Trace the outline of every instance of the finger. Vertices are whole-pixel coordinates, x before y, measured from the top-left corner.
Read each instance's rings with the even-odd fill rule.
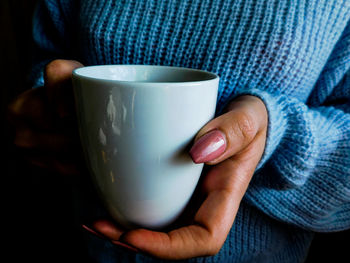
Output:
[[[93,224],[93,229],[94,229],[99,233],[100,233],[105,237],[109,239],[117,241],[124,232],[121,228],[116,226],[115,224],[108,220],[104,219],[99,219],[101,220],[96,220]]]
[[[146,254],[148,254],[158,258],[169,260],[178,260],[200,256],[207,256],[215,254],[217,251],[208,247],[208,242],[204,241],[209,239],[210,233],[202,227],[197,225],[189,225],[191,226],[180,228],[168,233],[154,231],[143,229],[139,229],[128,232],[123,235],[120,241],[129,245]],[[203,247],[204,243],[206,247]]]
[[[24,157],[27,162],[34,166],[62,175],[81,175],[81,170],[79,166],[77,163],[66,161],[68,160],[63,160],[57,157],[53,158],[48,157],[44,156],[35,156],[29,155],[31,156],[26,156]]]
[[[80,62],[72,60],[54,60],[47,65],[44,72],[45,86],[47,89],[47,96],[49,101],[52,105],[56,113],[62,118],[70,115],[74,110],[74,100],[71,80],[72,72],[75,69],[83,66]]]
[[[236,163],[230,160],[226,160],[213,168],[208,174],[204,181],[204,189],[208,195],[196,214],[194,220],[194,224],[171,231],[167,233],[152,231],[144,229],[138,229],[127,232],[121,236],[121,241],[126,243],[146,253],[162,259],[182,259],[200,256],[207,256],[214,255],[219,252],[231,228],[245,189],[249,183],[249,176],[236,177],[235,167]],[[242,178],[248,178],[243,181]],[[233,189],[238,190],[234,192]]]
[[[40,129],[52,129],[53,123],[51,112],[46,100],[46,96],[45,91],[43,87],[28,90],[19,95],[8,107],[7,116],[10,123],[16,127],[20,128],[25,125],[28,126],[33,126]]]
[[[180,229],[169,233],[159,232],[143,229],[132,230],[128,232],[124,232],[112,223],[106,220],[99,220],[93,223],[93,230],[97,233],[105,238],[110,239],[114,244],[115,241],[124,243],[138,249],[157,257],[168,259],[179,259],[184,257],[201,253],[196,250],[182,251],[181,255],[177,255],[178,250],[180,250],[188,245],[192,245],[191,242],[195,242],[199,241],[191,238],[195,236],[205,235],[205,230],[200,226],[196,226],[196,225]],[[186,241],[186,244],[181,244],[182,241]],[[180,234],[184,237],[179,238]]]
[[[110,221],[105,219],[101,219],[94,222],[91,228],[85,225],[82,225],[83,228],[89,232],[103,239],[105,239],[110,240],[113,244],[133,252],[140,252],[139,250],[127,244],[120,241],[119,240],[120,237],[124,231],[122,230]]]
[[[204,176],[202,186],[202,192],[209,193],[214,191],[221,190],[232,192],[235,196],[234,198],[237,200],[241,198],[244,194],[255,171],[257,165],[263,152],[257,149],[263,149],[265,140],[263,140],[264,134],[262,133],[257,135],[257,139],[252,142],[245,150],[235,155],[215,166]]]
[[[34,130],[28,127],[23,127],[16,130],[14,141],[15,145],[20,148],[30,150],[36,150],[51,152],[55,153],[60,152],[70,152],[74,149],[79,149],[77,143],[78,139],[73,136],[68,136],[64,134],[60,133],[49,132],[43,131]]]
[[[232,156],[247,147],[259,132],[266,128],[267,122],[267,112],[264,103],[256,97],[250,96],[242,96],[231,103],[228,108],[228,112],[211,121],[200,130],[196,137],[195,142],[190,151],[191,157],[195,163],[199,163],[216,164]]]
[[[123,233],[121,229],[117,228],[114,224],[108,221],[101,220],[94,222],[93,229],[100,235],[111,240],[118,245],[122,243],[150,255],[164,259],[182,259],[200,256],[207,256],[216,254],[221,248],[232,225],[234,216],[234,211],[237,210],[228,193],[224,191],[214,192],[209,196],[201,207],[195,219],[195,224],[172,231],[168,233],[154,231],[143,229],[138,229]]]
[[[164,259],[182,259],[200,256],[207,256],[217,254],[224,243],[231,228],[243,196],[248,186],[259,157],[254,157],[255,159],[244,158],[248,153],[242,153],[215,166],[208,172],[203,181],[203,189],[207,196],[197,212],[192,225],[174,230],[167,233],[154,231],[143,229],[138,229],[123,233],[110,222],[102,222],[93,225],[98,232],[111,239],[120,241],[129,245],[134,248],[156,257]],[[252,144],[251,149],[255,149],[262,140],[258,140]]]

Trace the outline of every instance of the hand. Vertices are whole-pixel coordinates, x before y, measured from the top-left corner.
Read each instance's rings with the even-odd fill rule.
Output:
[[[14,143],[27,160],[34,165],[50,169],[65,174],[73,174],[78,173],[76,158],[81,153],[75,118],[74,101],[73,93],[71,85],[71,78],[72,70],[78,67],[83,67],[78,61],[56,60],[50,63],[46,66],[44,74],[45,78],[45,83],[44,87],[28,90],[21,94],[9,105],[8,114],[8,118],[14,129]]]
[[[255,96],[242,96],[237,98],[230,104],[226,113],[211,121],[200,130],[190,153],[195,163],[204,162],[212,166],[208,173],[204,175],[200,186],[204,197],[190,224],[175,229],[168,232],[161,232],[139,229],[125,231],[107,220],[97,220],[90,227],[82,226],[87,230],[98,235],[109,239],[112,243],[164,259],[182,259],[217,254],[224,243],[233,223],[241,201],[264,150],[267,130],[267,113],[264,103]]]

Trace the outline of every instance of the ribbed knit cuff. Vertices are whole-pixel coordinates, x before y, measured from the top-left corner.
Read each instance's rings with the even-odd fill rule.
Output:
[[[271,156],[276,148],[279,144],[286,130],[287,123],[283,113],[283,109],[287,106],[285,97],[283,96],[273,95],[265,91],[257,89],[247,89],[234,94],[228,101],[229,102],[239,96],[246,95],[250,95],[255,96],[261,99],[264,103],[266,107],[268,114],[268,122],[267,137],[264,152],[262,157],[257,167],[257,170],[261,168]]]
[[[51,60],[46,60],[42,61],[39,63],[35,64],[32,68],[32,70],[29,76],[29,80],[32,86],[32,88],[37,88],[43,86],[44,86],[44,74],[45,66],[52,60],[50,59]]]

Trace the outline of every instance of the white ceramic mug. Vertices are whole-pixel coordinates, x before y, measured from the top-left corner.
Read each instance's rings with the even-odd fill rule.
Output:
[[[81,140],[86,159],[95,185],[107,209],[115,220],[127,228],[140,227],[155,229],[161,228],[173,222],[181,213],[190,200],[201,174],[203,164],[194,164],[188,153],[188,147],[201,127],[213,118],[216,106],[219,78],[215,74],[199,70],[175,67],[134,65],[106,65],[79,68],[73,71],[73,82]]]

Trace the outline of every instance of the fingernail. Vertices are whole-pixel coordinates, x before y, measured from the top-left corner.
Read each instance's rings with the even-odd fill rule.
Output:
[[[192,147],[190,151],[190,154],[192,158],[195,163],[203,163],[211,161],[217,158],[218,157],[225,151],[226,147],[226,142],[224,134],[220,131],[216,129],[209,132],[204,135],[198,140],[195,143]]]
[[[98,232],[97,232],[91,228],[84,224],[81,224],[82,228],[91,233],[101,238],[109,241],[115,245],[131,251],[136,252],[140,252],[140,250],[125,243],[121,242],[117,240],[113,240],[109,239]]]
[[[137,252],[141,252],[136,248],[122,242],[114,240],[111,240],[111,241],[114,245],[119,246],[126,249],[130,250],[137,253]]]
[[[80,225],[82,226],[82,228],[91,233],[103,239],[106,239],[106,237],[105,237],[91,228],[84,224]]]

